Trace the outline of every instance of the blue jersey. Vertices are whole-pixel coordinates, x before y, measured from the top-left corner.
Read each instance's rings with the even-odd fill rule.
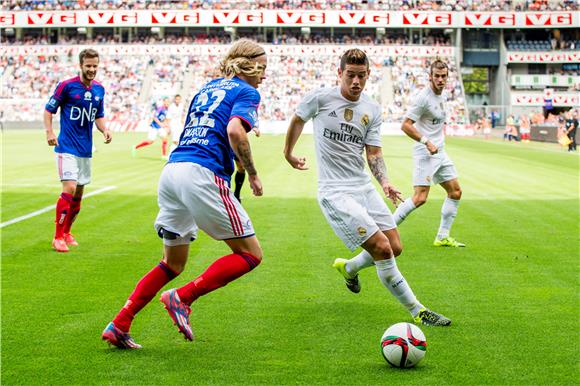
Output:
[[[155,116],[160,122],[164,122],[167,117],[167,112],[168,112],[167,108],[164,107],[166,106],[161,106],[156,110],[155,115]],[[151,127],[156,129],[160,129],[162,127],[154,120],[153,119],[150,125]]]
[[[92,131],[95,120],[104,116],[104,103],[105,89],[100,83],[93,81],[89,87],[85,86],[81,81],[79,76],[76,77],[62,81],[58,84],[54,93],[49,100],[45,107],[48,112],[55,114],[60,106],[60,131],[58,137],[58,141],[59,145],[55,147],[55,152],[60,153],[68,153],[80,157],[92,157]]]
[[[169,162],[193,162],[209,169],[218,176],[229,182],[234,169],[234,153],[230,145],[227,130],[227,125],[232,118],[240,118],[247,132],[257,125],[257,111],[260,101],[260,96],[257,90],[241,79],[235,77],[231,79],[219,78],[208,82],[192,100],[178,146],[171,154]]]

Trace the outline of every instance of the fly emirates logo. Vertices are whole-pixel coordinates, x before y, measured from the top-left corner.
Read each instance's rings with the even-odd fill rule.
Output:
[[[88,123],[94,122],[96,117],[97,109],[95,106],[93,109],[93,103],[91,102],[88,108],[81,108],[74,106],[72,106],[70,111],[69,118],[72,121],[76,121],[81,120],[81,126],[85,125],[85,118]]]
[[[336,141],[342,142],[353,143],[361,145],[363,144],[363,138],[359,135],[357,135],[355,126],[344,123],[340,123],[340,132],[333,131],[327,128],[324,128],[323,133],[323,137]],[[352,132],[355,131],[355,133]]]

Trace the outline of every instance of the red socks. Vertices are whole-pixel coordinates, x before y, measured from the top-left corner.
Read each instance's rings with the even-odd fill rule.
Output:
[[[68,215],[66,217],[64,227],[64,234],[69,234],[73,223],[75,220],[77,216],[80,211],[82,197],[77,199],[73,197],[71,201]]]
[[[135,149],[138,149],[152,144],[153,142],[154,141],[150,141],[146,140],[148,141],[144,141],[135,146]]]
[[[166,156],[167,154],[167,147],[168,141],[166,140],[162,140],[162,156]]]
[[[143,277],[138,283],[124,306],[113,320],[116,327],[125,332],[129,331],[133,319],[136,314],[151,301],[163,286],[176,277],[179,274],[174,271],[162,261]]]
[[[64,237],[66,221],[68,216],[67,216],[70,212],[71,204],[73,200],[73,196],[71,194],[63,192],[59,198],[56,205],[56,218],[55,222],[56,226],[55,234],[54,238],[62,238]]]
[[[222,257],[209,266],[206,271],[193,281],[178,289],[177,292],[182,302],[190,304],[197,298],[223,286],[247,273],[260,264],[260,260],[249,254],[232,254]],[[161,262],[140,280],[124,306],[113,320],[116,327],[125,332],[129,331],[134,316],[151,301],[161,288],[178,275],[163,262]]]
[[[226,285],[230,282],[242,276],[260,264],[260,260],[250,254],[245,253],[243,254],[232,254],[221,257],[209,266],[206,271],[193,281],[182,287],[177,290],[180,300],[186,304],[190,304],[199,297]]]

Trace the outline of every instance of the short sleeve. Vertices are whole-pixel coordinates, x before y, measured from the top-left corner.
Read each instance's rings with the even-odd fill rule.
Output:
[[[100,101],[100,102],[97,108],[96,120],[97,119],[102,118],[105,116],[104,111],[104,103],[105,95],[104,91]]]
[[[367,131],[365,138],[365,144],[371,146],[382,147],[381,136],[382,117],[380,108],[377,108],[373,119],[370,123],[369,129]]]
[[[298,106],[296,110],[296,115],[305,122],[309,120],[318,114],[319,110],[319,88],[306,94],[301,101]]]
[[[256,89],[243,87],[236,99],[232,108],[229,120],[236,117],[241,120],[247,132],[248,132],[258,125],[258,110],[260,103],[260,95]]]
[[[63,101],[65,96],[66,83],[62,82],[57,85],[57,86],[53,94],[45,105],[45,109],[50,113],[55,114]]]
[[[405,118],[408,118],[416,122],[419,121],[420,118],[423,114],[425,110],[425,98],[422,97],[422,95],[416,95],[416,97],[405,115]]]

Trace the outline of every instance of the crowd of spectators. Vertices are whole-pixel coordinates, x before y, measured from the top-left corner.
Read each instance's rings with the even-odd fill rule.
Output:
[[[172,55],[168,56],[155,55],[150,60],[150,64],[153,68],[152,79],[152,95],[165,96],[171,96],[180,93],[183,85],[184,78],[188,64],[192,61],[192,57],[186,56],[176,56]]]
[[[567,51],[580,50],[580,40],[568,39],[563,39],[559,40],[554,39],[550,40],[506,40],[506,46],[509,51],[540,51],[563,50]]]
[[[267,41],[263,34],[255,33],[248,34],[242,32],[238,36],[252,39],[260,43],[279,44],[349,44],[372,45],[416,45],[451,46],[450,36],[435,31],[425,32],[422,37],[416,32],[411,35],[397,30],[389,30],[385,35],[378,37],[373,34],[354,36],[349,28],[346,34],[335,28],[334,35],[327,33],[315,33],[306,35],[295,31],[284,31]],[[139,33],[131,36],[126,43],[135,44],[228,44],[232,42],[232,36],[217,29],[209,33],[182,34],[172,33],[165,34],[162,38],[159,34],[151,33]],[[93,44],[118,44],[123,43],[120,36],[111,34],[105,35],[97,32],[91,39],[85,34],[76,33],[72,35],[61,35],[56,42],[51,40],[48,35],[25,35],[19,39],[14,36],[4,36],[5,41],[12,45],[56,45]]]
[[[3,83],[0,88],[0,97],[5,103],[1,106],[19,106],[16,108],[3,108],[5,121],[34,121],[41,120],[44,104],[55,89],[58,82],[64,79],[71,78],[78,74],[78,66],[74,57],[67,55],[61,56],[32,56],[2,57],[2,70],[11,72],[2,77]],[[141,90],[149,57],[133,56],[110,56],[103,59],[99,71],[98,78],[104,86],[107,93],[105,106],[108,117],[114,117],[118,119],[128,119],[132,117],[141,117],[146,112],[142,105],[135,103]]]
[[[358,1],[336,0],[175,0],[59,0],[1,0],[2,9],[13,10],[50,10],[121,9],[141,10],[152,9],[219,9],[223,10],[236,9],[283,9],[287,10],[298,9],[310,10],[314,9],[353,10],[388,10],[392,11],[407,10],[470,11],[543,11],[578,10],[578,0],[366,0]]]
[[[217,75],[219,58],[215,56],[171,56],[111,56],[103,58],[97,77],[105,87],[107,94],[105,106],[107,117],[114,120],[148,119],[152,102],[166,96],[170,97],[181,92],[186,102],[190,101],[198,87]],[[281,55],[270,55],[267,76],[260,89],[263,100],[259,112],[262,120],[284,121],[290,118],[302,96],[312,89],[320,87],[331,87],[337,85],[337,56],[305,53],[299,56]],[[57,56],[26,56],[2,58],[2,70],[12,72],[2,78],[4,82],[0,96],[4,101],[9,100],[11,105],[20,103],[19,107],[6,110],[4,120],[41,120],[43,105],[60,80],[77,75],[76,59],[70,55]],[[371,77],[367,83],[366,92],[383,105],[384,119],[388,122],[400,121],[416,90],[427,85],[426,69],[429,65],[429,59],[416,57],[394,57],[388,58],[371,56]],[[450,79],[447,92],[450,109],[449,123],[463,123],[463,97],[454,67],[451,62]],[[147,81],[149,85],[149,91],[143,88]],[[141,96],[144,91],[146,96],[145,101]]]

